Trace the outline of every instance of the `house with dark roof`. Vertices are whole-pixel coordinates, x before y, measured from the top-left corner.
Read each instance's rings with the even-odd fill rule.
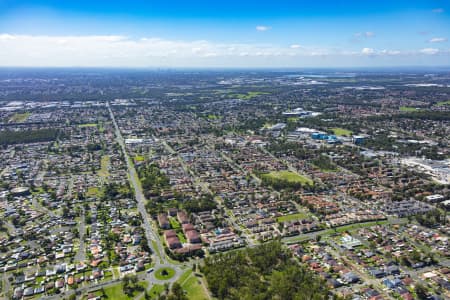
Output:
[[[169,249],[174,249],[181,248],[182,246],[182,244],[179,239],[175,231],[173,230],[168,230],[164,231],[164,237],[167,245]]]
[[[157,218],[158,220],[159,227],[163,229],[170,229],[170,224],[167,215],[164,213],[160,213]]]
[[[179,211],[177,214],[178,221],[182,224],[186,224],[189,223],[189,219],[186,212],[184,211]]]
[[[185,233],[187,240],[188,238],[189,243],[201,243],[201,239],[200,236],[196,230],[190,230]]]

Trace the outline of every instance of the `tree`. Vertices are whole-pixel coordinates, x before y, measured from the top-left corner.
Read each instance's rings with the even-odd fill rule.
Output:
[[[295,263],[292,259],[291,253],[278,241],[260,245],[254,248],[248,248],[241,251],[229,253],[222,253],[211,256],[205,258],[201,271],[205,274],[210,289],[214,296],[220,299],[325,299],[328,295],[328,290],[324,288],[325,284],[322,280],[305,268]]]
[[[415,292],[419,300],[424,300],[428,298],[428,292],[426,288],[426,287],[419,283],[418,283],[415,288]]]
[[[132,297],[134,292],[143,290],[143,287],[139,285],[138,284],[138,279],[136,275],[127,275],[123,277],[122,282],[123,293],[130,297]]]
[[[169,292],[169,290],[170,286],[169,283],[164,283],[164,289],[166,294],[170,293]]]
[[[185,295],[183,290],[180,284],[176,282],[172,285],[171,292],[171,293],[168,298],[170,300],[188,300],[187,296]]]

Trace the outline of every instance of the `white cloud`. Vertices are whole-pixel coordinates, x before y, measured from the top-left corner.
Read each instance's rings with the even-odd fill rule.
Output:
[[[435,37],[437,38],[433,38],[428,41],[431,43],[437,43],[446,42],[447,40],[447,38],[443,38]]]
[[[271,28],[270,26],[258,25],[257,27],[256,25],[256,30],[262,32],[270,30]]]
[[[387,49],[380,51],[380,54],[385,55],[393,56],[402,54],[402,52],[397,50],[385,50]]]
[[[372,48],[363,48],[361,51],[362,54],[365,55],[373,55],[375,54],[375,50]]]
[[[431,48],[424,48],[425,49],[421,49],[419,52],[423,54],[430,55],[434,55],[440,52],[439,49]]]
[[[366,31],[368,32],[358,32],[354,34],[354,36],[356,39],[365,38],[370,38],[375,37],[375,33],[370,31]]]
[[[295,44],[284,46],[269,44],[231,43],[216,43],[204,40],[186,41],[147,37],[137,38],[116,35],[76,36],[17,35],[0,33],[0,66],[44,66],[115,67],[188,66],[293,66],[318,66],[327,62],[336,65],[345,64],[352,66],[356,60],[373,59],[383,59],[383,57],[395,56],[402,59],[409,58],[414,64],[413,55],[422,55],[434,59],[448,60],[449,51],[430,48],[420,50],[400,51],[387,49],[382,51],[371,48],[364,48],[359,51],[337,48],[317,47]],[[430,56],[437,53],[441,55]]]
[[[162,59],[167,60],[174,64],[180,61],[187,63],[195,60],[210,59],[219,57],[224,58],[230,58],[243,56],[256,57],[272,57],[309,56],[322,49],[310,49],[302,48],[298,45],[291,47],[283,47],[275,45],[259,44],[215,43],[203,40],[191,41],[181,41],[147,37],[134,39],[124,36],[107,35],[103,36],[41,36],[0,34],[0,65],[29,65],[37,66],[41,65],[66,66],[140,66],[159,65]]]
[[[442,8],[435,8],[437,9],[433,9],[432,12],[437,13],[443,13],[445,10]]]
[[[0,42],[3,41],[7,40],[11,40],[15,39],[15,36],[8,34],[0,34]]]

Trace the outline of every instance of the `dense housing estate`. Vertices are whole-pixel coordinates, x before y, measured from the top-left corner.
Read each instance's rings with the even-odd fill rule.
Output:
[[[50,88],[56,83],[48,73],[48,80],[15,78],[14,82],[0,81],[0,229],[1,297],[14,299],[65,298],[71,297],[102,298],[112,289],[127,291],[131,281],[133,289],[127,299],[146,295],[157,299],[164,291],[164,284],[179,284],[186,295],[192,296],[191,287],[205,299],[227,295],[210,271],[215,266],[230,267],[246,253],[248,261],[255,258],[253,254],[268,245],[275,249],[278,241],[292,265],[328,288],[325,293],[346,299],[426,299],[450,298],[449,208],[450,118],[449,94],[450,75],[444,72],[426,76],[419,72],[401,80],[389,73],[361,73],[342,78],[326,71],[318,82],[295,72],[203,72],[145,73],[131,77],[126,74],[81,77],[68,71],[57,80],[62,83],[56,91]],[[443,83],[438,87],[410,86],[415,81]],[[230,259],[229,266],[221,266],[220,256]],[[266,276],[272,276],[271,270],[262,270]]]

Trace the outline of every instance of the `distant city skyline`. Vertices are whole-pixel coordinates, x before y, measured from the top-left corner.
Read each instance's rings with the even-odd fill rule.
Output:
[[[52,0],[20,1],[0,0],[0,66],[53,67],[202,67],[260,68],[293,67],[380,67],[403,66],[450,66],[450,2],[441,0],[425,1],[293,1],[287,0],[258,2],[254,1],[122,1],[60,1]]]

